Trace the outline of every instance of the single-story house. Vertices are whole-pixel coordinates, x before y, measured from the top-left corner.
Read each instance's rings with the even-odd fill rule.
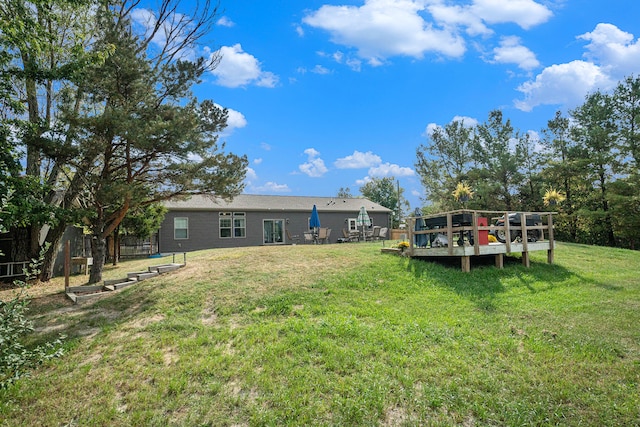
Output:
[[[342,229],[355,230],[357,217],[361,207],[365,207],[374,226],[391,227],[392,210],[364,198],[351,198],[345,199],[326,197],[254,195],[242,194],[237,196],[230,202],[207,196],[194,196],[187,200],[168,201],[164,203],[168,211],[158,233],[158,241],[159,251],[163,253],[189,251],[214,248],[287,244],[295,243],[287,235],[299,236],[299,244],[304,242],[303,233],[309,231],[309,221],[313,206],[316,205],[322,227],[332,229],[328,242],[335,243],[343,237]]]

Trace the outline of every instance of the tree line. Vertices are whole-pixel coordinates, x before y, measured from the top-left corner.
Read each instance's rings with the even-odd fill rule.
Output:
[[[461,208],[514,211],[556,211],[556,235],[562,240],[581,243],[623,247],[635,249],[640,238],[640,77],[629,76],[621,81],[611,93],[597,91],[586,96],[583,104],[569,111],[565,117],[559,110],[538,137],[531,133],[523,133],[515,129],[500,110],[491,111],[484,123],[470,124],[461,119],[431,130],[428,143],[418,146],[415,167],[425,190],[425,199],[430,203],[425,210],[434,212]],[[463,204],[452,195],[460,182],[473,190],[473,197]],[[560,192],[563,200],[554,206],[545,206],[544,195],[550,191]]]
[[[141,0],[3,0],[0,4],[0,195],[6,202],[0,216],[0,222],[10,230],[12,244],[10,258],[14,260],[36,259],[44,249],[41,281],[51,278],[54,260],[66,227],[71,224],[84,224],[91,234],[91,250],[94,260],[89,283],[101,281],[106,251],[106,239],[115,233],[127,218],[144,218],[157,210],[157,204],[167,199],[198,194],[206,194],[228,199],[242,192],[247,157],[227,152],[217,136],[226,127],[227,111],[210,100],[198,100],[190,90],[221,59],[201,46],[202,38],[209,34],[218,13],[218,4],[211,0],[196,3],[164,0],[154,3],[154,10],[144,9]]]

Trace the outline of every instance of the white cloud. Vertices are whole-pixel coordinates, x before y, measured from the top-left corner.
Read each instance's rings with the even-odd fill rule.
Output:
[[[250,167],[247,167],[246,170],[245,179],[245,183],[249,184],[250,186],[250,183],[258,179],[258,177],[254,169]]]
[[[521,45],[521,41],[519,37],[512,36],[508,37],[504,37],[501,39],[499,47],[494,48],[493,53],[493,61],[500,63],[511,63],[516,64],[520,69],[529,70],[539,67],[540,63],[533,52],[526,47]]]
[[[261,158],[257,158],[253,160],[253,163],[257,165],[261,164],[263,161],[263,159]]]
[[[366,0],[363,6],[338,6],[326,5],[302,18],[305,24],[328,31],[334,43],[356,48],[359,56],[375,66],[384,63],[385,59],[392,56],[407,56],[421,59],[427,51],[451,57],[461,57],[465,51],[465,44],[462,38],[447,29],[435,29],[431,23],[426,22],[420,14],[425,8],[422,1],[404,0]]]
[[[409,176],[414,176],[415,172],[410,168],[406,167],[402,167],[395,164],[385,163],[374,167],[370,168],[368,172],[369,176],[380,177],[385,177],[392,176],[396,177]]]
[[[432,0],[427,8],[436,22],[447,28],[464,28],[466,33],[471,36],[487,36],[495,33],[486,24],[515,23],[525,30],[550,20],[552,13],[547,7],[532,0],[475,0],[469,5],[449,5],[440,0]]]
[[[232,27],[235,26],[235,23],[225,16],[223,16],[218,20],[216,24],[220,26],[228,27]]]
[[[279,184],[271,181],[259,186],[254,186],[250,189],[258,193],[286,193],[291,191],[287,184]]]
[[[240,44],[236,44],[232,46],[223,46],[218,52],[221,56],[220,62],[216,68],[210,72],[217,77],[217,83],[222,86],[229,87],[240,87],[252,84],[265,87],[272,87],[276,86],[278,82],[278,78],[274,73],[262,71],[260,62],[251,54],[244,52]]]
[[[482,21],[482,19],[474,13],[470,6],[454,5],[446,5],[439,2],[435,2],[427,7],[435,21],[445,26],[453,28],[462,27],[466,27],[466,33],[471,36],[484,35],[489,35],[493,33]]]
[[[342,158],[337,159],[334,163],[334,166],[339,169],[351,169],[368,168],[381,163],[382,159],[377,155],[369,151],[365,153],[356,150],[353,154]]]
[[[228,112],[227,121],[227,126],[225,129],[225,133],[229,133],[233,132],[233,130],[245,127],[247,124],[247,120],[243,114],[233,109],[227,108],[227,114]],[[225,108],[218,104],[214,104],[219,108]]]
[[[303,153],[307,155],[310,159],[316,157],[320,155],[320,152],[319,152],[313,148],[308,148],[303,151]]]
[[[613,88],[617,81],[640,69],[640,42],[632,34],[622,31],[613,25],[600,23],[595,27],[594,31],[577,36],[578,40],[585,40],[589,42],[585,47],[586,51],[584,55],[586,60],[575,60],[568,63],[552,65],[546,68],[531,81],[525,82],[516,89],[524,94],[524,99],[515,101],[516,107],[524,111],[529,111],[538,105],[553,104],[562,104],[569,107],[579,105],[588,93],[598,90],[607,91]]]
[[[310,71],[316,74],[324,75],[326,74],[330,74],[331,72],[330,70],[320,65],[317,65]]]
[[[346,62],[347,66],[352,70],[357,72],[361,71],[361,69],[362,61],[361,61],[357,59],[349,58]]]
[[[431,137],[436,129],[442,128],[440,127],[442,126],[435,124],[437,123],[429,123],[426,127],[425,129],[424,136]]]
[[[254,193],[283,193],[290,192],[289,187],[285,184],[278,184],[274,182],[270,181],[262,185],[257,185],[254,183],[258,181],[258,176],[254,169],[250,167],[246,167],[246,173],[244,182],[246,186],[244,191],[249,190]],[[257,158],[254,163],[258,164],[259,163]]]
[[[466,116],[462,116],[456,115],[451,121],[451,123],[456,122],[462,122],[466,128],[471,128],[477,126],[479,122],[477,119]],[[430,138],[436,129],[443,131],[443,127],[435,123],[429,123],[426,127],[423,135]]]
[[[634,35],[623,31],[611,24],[601,23],[596,26],[593,32],[582,34],[576,38],[591,42],[585,47],[588,51],[584,56],[593,62],[601,64],[614,78],[620,79],[633,73],[637,73],[640,68],[640,40],[634,41]]]
[[[478,120],[474,118],[466,116],[462,116],[456,115],[452,120],[452,122],[456,122],[456,121],[464,123],[465,127],[474,127],[478,125]]]
[[[358,185],[362,186],[366,184],[367,183],[372,181],[371,177],[367,176],[364,177],[364,178],[356,180],[355,183]]]
[[[561,104],[571,107],[578,105],[588,92],[598,89],[607,90],[615,84],[603,71],[601,67],[588,62],[576,60],[565,64],[553,65],[544,69],[534,80],[523,83],[516,89],[524,94],[524,100],[516,100],[515,104],[518,109],[525,111],[530,111],[535,107],[539,105]]]
[[[324,175],[328,170],[324,163],[324,161],[319,157],[320,153],[316,150],[312,148],[309,148],[303,151],[308,157],[308,161],[298,166],[299,170],[310,177],[320,177]]]
[[[453,58],[462,57],[466,50],[466,42],[462,35],[487,37],[494,33],[490,25],[506,23],[514,23],[526,30],[548,21],[554,13],[542,2],[531,0],[473,0],[465,4],[454,4],[450,1],[440,0],[365,0],[363,5],[324,5],[306,15],[302,20],[305,25],[327,31],[332,42],[356,51],[360,61],[365,60],[371,67],[385,64],[393,56],[404,56],[421,59],[428,53]],[[514,62],[527,71],[539,65],[532,52],[519,43],[503,45],[494,52],[496,62]],[[339,56],[333,58],[340,63],[345,63],[358,72],[362,63],[344,59],[344,52],[338,51]]]
[[[511,22],[515,23],[524,29],[528,29],[534,26],[548,21],[553,14],[547,7],[532,0],[474,0],[473,4],[471,7],[473,14],[479,17],[485,22],[490,24]]]
[[[266,151],[270,151],[271,150],[271,146],[268,143],[262,142],[260,145],[261,148]]]

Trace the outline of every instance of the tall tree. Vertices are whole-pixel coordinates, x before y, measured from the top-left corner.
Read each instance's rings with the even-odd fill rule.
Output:
[[[523,209],[530,211],[538,211],[542,210],[542,200],[541,195],[543,186],[541,174],[543,162],[543,156],[538,146],[539,142],[538,138],[531,135],[530,132],[519,135],[515,149],[518,154],[520,161],[520,174],[523,178],[521,182],[518,186],[519,203]]]
[[[211,54],[207,60],[179,61],[196,56],[198,41],[213,27],[219,6],[214,0],[199,1],[188,14],[179,0],[161,0],[154,11],[142,9],[140,0],[108,0],[104,2],[77,0],[8,0],[0,4],[0,57],[3,124],[9,124],[12,131],[10,138],[23,144],[27,155],[26,170],[49,188],[42,198],[44,202],[64,209],[45,236],[50,248],[43,261],[41,280],[49,280],[53,270],[53,261],[66,226],[85,216],[104,222],[100,235],[116,226],[134,201],[148,203],[174,195],[185,195],[199,191],[219,192],[223,198],[237,192],[244,169],[244,158],[223,154],[223,144],[217,144],[213,135],[224,126],[226,112],[210,102],[199,103],[188,94],[188,87],[196,82],[204,69],[215,67],[220,57]],[[114,51],[125,48],[128,42],[134,66],[130,69],[109,67],[118,61],[123,65],[123,53]],[[41,236],[42,223],[32,222],[30,249],[35,250]],[[188,143],[183,141],[181,152],[174,133],[191,128],[182,137],[193,139]],[[155,97],[142,98],[143,87],[155,85]],[[121,150],[134,140],[138,141],[137,152],[131,144],[130,151],[123,155]],[[146,133],[149,156],[140,155]],[[95,185],[97,176],[113,179],[110,183]],[[174,145],[165,150],[156,148],[175,138]],[[133,98],[141,103],[138,112],[131,109]],[[107,140],[119,147],[112,150],[104,147]],[[122,30],[121,38],[112,37],[114,28]],[[138,18],[146,16],[146,22],[131,22],[134,15]],[[110,83],[99,83],[99,79],[111,79]],[[186,158],[198,160],[189,164]],[[179,83],[166,84],[173,79]]]
[[[626,171],[628,174],[636,174],[640,173],[640,76],[635,77],[631,76],[626,78],[623,82],[619,83],[614,92],[613,99],[614,116],[618,130],[618,139],[620,144]]]
[[[453,199],[451,195],[457,183],[469,179],[468,174],[473,166],[472,156],[475,127],[465,125],[464,120],[455,120],[442,127],[435,127],[429,135],[429,142],[419,146],[416,152],[417,158],[415,165],[416,171],[420,177],[425,193],[426,200],[442,209],[449,209],[453,207]]]
[[[558,223],[560,228],[560,233],[573,241],[577,241],[577,223],[575,194],[580,182],[579,176],[580,168],[581,151],[571,136],[569,118],[563,116],[561,112],[557,111],[553,119],[549,120],[546,127],[543,131],[544,137],[542,142],[546,147],[546,166],[542,172],[548,186],[563,192],[566,198],[562,205],[563,209],[560,215]]]
[[[586,183],[591,186],[597,191],[591,192],[591,199],[592,205],[582,211],[591,221],[591,228],[595,235],[595,239],[600,240],[610,246],[615,246],[616,242],[611,214],[609,207],[609,186],[615,173],[619,168],[618,156],[619,152],[616,140],[616,127],[613,112],[613,104],[611,96],[600,92],[596,92],[587,96],[585,103],[575,109],[571,113],[574,123],[572,127],[572,136],[581,146],[583,150],[582,162],[585,168],[586,178]]]
[[[476,180],[484,182],[484,189],[478,195],[498,209],[513,210],[517,208],[515,193],[517,186],[520,182],[519,164],[521,156],[518,147],[512,148],[513,142],[515,137],[514,130],[509,119],[505,121],[501,110],[494,110],[489,113],[488,119],[477,127],[477,136],[474,146],[474,159],[479,166]]]
[[[118,263],[120,255],[120,250],[121,236],[132,237],[137,240],[150,238],[159,229],[167,211],[163,204],[157,203],[143,206],[137,206],[127,212],[121,223],[115,229],[112,235],[113,248],[112,261],[114,266]]]
[[[609,197],[614,231],[619,241],[623,246],[635,248],[640,237],[640,175],[640,77],[630,76],[619,83],[613,94],[613,105],[617,136],[620,149],[620,167],[616,174],[615,180],[610,187]]]
[[[392,223],[392,227],[397,228],[402,217],[408,212],[410,208],[409,204],[403,196],[404,189],[398,186],[394,177],[384,177],[382,178],[373,178],[360,188],[360,192],[364,197],[385,207],[392,210],[395,214]]]
[[[349,187],[340,187],[340,189],[339,189],[336,197],[342,199],[353,198],[353,196]]]
[[[114,51],[101,66],[91,67],[86,75],[84,104],[79,114],[71,119],[75,126],[84,151],[99,160],[84,171],[87,188],[83,193],[92,235],[92,255],[94,259],[89,282],[95,283],[101,280],[106,252],[106,240],[120,224],[129,210],[176,197],[194,194],[209,194],[228,199],[241,192],[247,163],[247,158],[224,152],[224,144],[218,144],[217,135],[226,125],[227,112],[210,101],[198,102],[190,92],[190,87],[197,82],[209,65],[203,58],[192,61],[164,60],[159,63],[144,49],[145,39],[134,35],[130,18],[105,7],[99,11],[98,16],[103,35],[98,44],[114,46]],[[78,170],[83,165],[75,165]]]
[[[85,38],[88,20],[79,17],[88,15],[89,6],[87,1],[51,0],[7,0],[0,3],[0,76],[0,121],[10,130],[5,137],[15,144],[23,146],[25,153],[25,171],[34,191],[38,184],[44,187],[32,194],[38,204],[55,205],[58,199],[55,186],[57,165],[60,158],[70,154],[62,151],[59,142],[64,140],[57,126],[56,110],[59,99],[57,93],[66,89],[72,82],[76,74],[89,59],[82,48]],[[42,215],[14,231],[27,233],[26,239],[14,234],[14,241],[19,252],[14,255],[21,259],[35,258],[39,252],[42,226],[58,219],[56,215]]]

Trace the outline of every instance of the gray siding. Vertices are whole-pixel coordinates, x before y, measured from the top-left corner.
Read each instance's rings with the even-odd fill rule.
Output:
[[[171,210],[167,213],[159,231],[159,243],[160,253],[191,251],[212,248],[238,247],[263,245],[263,219],[284,220],[286,229],[293,235],[300,235],[300,242],[303,242],[303,232],[308,230],[308,219],[311,212],[289,212],[285,209],[273,209],[266,211],[253,211],[245,212],[246,222],[246,238],[219,238],[219,210]],[[322,226],[331,228],[330,243],[336,243],[338,238],[342,237],[342,228],[347,228],[347,218],[357,218],[357,212],[353,212],[320,212],[319,214]],[[174,221],[175,217],[185,217],[189,219],[189,234],[188,239],[174,239]],[[389,227],[389,212],[368,212],[374,224],[384,227]],[[284,244],[293,243],[289,241],[284,234]],[[223,209],[227,212],[232,210]]]

